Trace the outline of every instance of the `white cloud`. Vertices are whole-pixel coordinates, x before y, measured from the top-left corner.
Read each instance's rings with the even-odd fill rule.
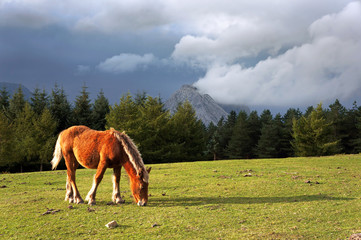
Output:
[[[283,26],[277,23],[269,22],[262,22],[243,19],[234,19],[234,23],[233,23],[225,29],[217,37],[199,36],[199,37],[188,35],[183,37],[176,46],[172,56],[175,60],[189,63],[192,65],[197,65],[204,66],[216,63],[231,63],[239,59],[247,57],[255,57],[262,51],[267,50],[270,54],[277,53],[282,46],[295,42],[296,40],[287,36],[291,34]]]
[[[208,93],[220,102],[248,104],[252,106],[259,105],[288,106],[295,104],[314,104],[318,101],[334,100],[335,98],[346,99],[361,90],[361,6],[360,2],[351,2],[341,12],[324,16],[310,25],[309,30],[310,41],[294,47],[283,54],[267,59],[250,68],[244,68],[238,64],[216,64],[209,67],[205,76],[194,84],[203,91]]]
[[[142,55],[144,56],[134,54],[122,53],[122,54],[109,58],[102,62],[97,66],[98,68],[99,69],[105,72],[113,73],[117,73],[130,72],[141,69],[144,69],[156,59],[153,54],[148,54]]]
[[[277,55],[281,49],[288,48],[299,45],[310,40],[310,36],[307,30],[311,23],[330,12],[336,12],[343,8],[348,1],[332,2],[333,3],[322,1],[312,2],[307,0],[303,1],[281,1],[277,2],[256,0],[257,1],[241,1],[241,3],[236,1],[222,1],[217,4],[213,3],[203,7],[194,6],[200,13],[199,17],[195,17],[194,10],[190,10],[189,15],[191,20],[181,19],[182,26],[190,33],[186,34],[181,39],[176,45],[172,57],[174,60],[187,63],[193,66],[204,66],[222,63],[230,63],[250,57],[256,57],[261,53],[267,53],[270,55]],[[197,2],[199,5],[205,2]]]

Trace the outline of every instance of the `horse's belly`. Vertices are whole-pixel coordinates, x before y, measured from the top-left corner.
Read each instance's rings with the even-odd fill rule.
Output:
[[[96,169],[98,166],[100,159],[100,154],[94,151],[90,152],[86,152],[74,151],[75,156],[80,164],[81,165],[86,168],[92,169]]]

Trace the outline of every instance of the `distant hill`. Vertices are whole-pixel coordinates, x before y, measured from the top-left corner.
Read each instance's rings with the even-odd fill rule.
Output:
[[[197,118],[201,120],[205,125],[209,125],[212,121],[215,125],[222,117],[227,118],[228,113],[213,100],[212,97],[207,94],[200,94],[196,88],[190,85],[183,85],[180,89],[173,94],[165,103],[165,108],[171,112],[172,114],[176,111],[179,104],[184,102],[188,100],[195,110]]]
[[[31,99],[32,93],[28,88],[27,89],[24,85],[20,84],[4,82],[0,82],[0,88],[1,90],[5,87],[10,96],[10,97],[18,90],[19,86],[21,87],[24,94],[24,98],[27,100]]]

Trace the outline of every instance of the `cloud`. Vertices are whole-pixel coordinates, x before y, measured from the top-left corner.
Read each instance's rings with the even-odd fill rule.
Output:
[[[261,61],[253,67],[246,68],[236,63],[216,62],[208,66],[206,75],[194,84],[203,91],[208,93],[220,102],[229,103],[247,104],[253,106],[261,105],[282,106],[314,104],[318,101],[334,100],[336,98],[347,99],[361,90],[361,70],[360,66],[361,58],[361,30],[360,26],[361,20],[361,2],[352,2],[337,14],[326,15],[312,23],[308,29],[309,41],[298,46],[293,47],[284,53]]]
[[[77,67],[76,74],[79,75],[83,75],[89,72],[90,72],[91,69],[90,66],[82,65],[78,65]]]
[[[76,21],[74,25],[74,29],[84,31],[97,31],[109,33],[114,33],[122,31],[133,31],[150,29],[167,24],[168,20],[167,14],[163,10],[164,1],[142,1],[140,0],[126,1],[108,0],[106,5],[102,2],[95,3],[98,7],[91,10],[88,14],[83,16]]]
[[[40,1],[9,1],[5,0],[0,2],[0,26],[23,26],[33,28],[40,28],[53,23],[54,20],[49,11],[48,11],[50,6],[44,1],[38,0]]]
[[[188,35],[183,37],[175,47],[171,57],[177,61],[187,62],[193,65],[205,66],[216,63],[231,63],[239,59],[247,57],[255,57],[261,52],[265,50],[271,54],[276,53],[280,50],[282,46],[292,43],[296,40],[287,37],[290,33],[280,24],[269,22],[261,22],[243,19],[234,19],[234,23],[216,37],[202,36],[194,36]]]
[[[226,0],[222,1],[212,0],[200,0],[196,1],[186,0],[180,1],[158,0],[149,1],[141,0],[105,0],[101,1],[93,0],[81,0],[77,1],[67,0],[58,1],[40,0],[0,0],[0,26],[42,27],[52,25],[62,26],[77,31],[94,31],[115,34],[124,31],[140,31],[152,29],[161,29],[165,31],[173,31],[184,35],[211,36],[222,34],[225,30],[242,24],[246,27],[253,27],[259,23],[264,27],[268,25],[283,25],[289,30],[296,30],[309,23],[320,15],[337,10],[350,0],[340,0],[331,2],[327,0],[320,0],[316,2],[311,0],[280,1],[276,3],[271,1],[264,0],[242,1]]]
[[[144,69],[156,59],[153,54],[148,54],[142,55],[144,56],[134,54],[122,53],[122,54],[111,57],[100,63],[100,64],[96,67],[102,71],[112,73],[117,73],[132,72],[136,70],[143,69]]]
[[[93,68],[102,72],[115,74],[136,71],[156,66],[156,71],[159,76],[172,84],[181,84],[181,76],[177,70],[184,69],[195,74],[182,78],[189,83],[205,72],[204,76],[195,83],[202,91],[210,94],[220,102],[237,103],[253,105],[285,105],[314,103],[321,100],[328,99],[353,97],[360,88],[359,67],[360,37],[360,2],[347,0],[330,1],[326,0],[283,0],[279,1],[257,0],[249,1],[235,0],[184,0],[180,1],[164,0],[147,1],[143,0],[81,0],[77,1],[65,0],[60,1],[38,0],[0,0],[0,49],[3,53],[0,60],[6,63],[20,64],[11,55],[31,65],[33,57],[43,60],[56,71],[63,72],[61,66],[70,65],[72,75],[76,67],[78,74],[86,74],[89,78],[98,74]],[[35,72],[42,72],[41,64],[36,64],[40,68],[28,67]],[[93,67],[78,65],[80,63],[86,63]],[[103,74],[114,79],[118,77],[107,74]],[[141,55],[135,53],[153,53]]]
[[[338,11],[345,6],[346,1],[331,4],[323,1],[312,2],[308,1],[281,1],[277,3],[270,1],[263,1],[257,0],[236,4],[228,1],[210,4],[201,8],[199,18],[192,14],[194,10],[190,10],[190,22],[184,19],[181,21],[183,29],[187,29],[185,34],[176,45],[171,57],[176,61],[187,63],[192,66],[203,67],[203,68],[216,63],[225,63],[229,64],[247,58],[253,58],[257,57],[261,54],[267,54],[273,56],[278,54],[285,49],[300,45],[310,40],[310,36],[307,30],[311,23],[330,12]],[[198,10],[197,5],[193,8]]]
[[[60,1],[38,0],[19,0],[15,1],[9,0],[2,0],[0,3],[0,26],[15,26],[35,28],[45,27],[51,25],[57,25],[78,31],[93,31],[111,33],[119,33],[119,31],[130,31],[151,28],[155,26],[160,26],[166,23],[168,18],[163,6],[165,3],[161,1],[123,0],[125,1],[109,0],[100,1],[92,0],[81,0],[77,1],[65,0]]]

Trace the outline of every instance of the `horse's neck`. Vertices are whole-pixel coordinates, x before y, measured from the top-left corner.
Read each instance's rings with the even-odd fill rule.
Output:
[[[137,172],[132,163],[128,160],[129,161],[125,161],[125,164],[124,162],[123,166],[130,178],[135,178],[137,176]]]

